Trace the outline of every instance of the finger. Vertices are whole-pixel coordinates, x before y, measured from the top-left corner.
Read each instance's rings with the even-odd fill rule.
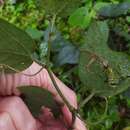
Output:
[[[10,74],[6,75],[5,81],[1,76],[0,79],[2,85],[0,87],[6,86],[4,87],[8,88],[8,94],[12,93],[10,91],[15,89],[17,86],[32,85],[41,86],[45,88],[50,91],[54,96],[55,94],[55,99],[59,101],[60,102],[64,103],[53,85],[48,73],[44,68],[41,72],[36,75],[32,77],[26,76],[22,74],[18,73],[20,74],[8,75]],[[73,107],[77,108],[77,102],[75,93],[65,85],[54,75],[55,80],[63,94],[68,101]],[[42,67],[35,63],[33,63],[33,65],[23,72],[23,73],[32,75],[40,70],[41,68]],[[66,121],[70,124],[72,119],[71,113],[70,112],[66,106],[64,109],[63,107],[63,113]],[[0,89],[1,91],[2,89],[2,88]]]
[[[4,112],[3,112],[1,113],[0,114],[0,130],[16,130],[16,129],[8,113]]]
[[[62,106],[62,111],[64,116],[64,120],[67,125],[72,127],[72,125],[73,125],[74,125],[73,128],[75,129],[73,130],[86,130],[85,123],[82,121],[77,117],[76,118],[74,124],[71,123],[73,122],[72,121],[72,114],[67,107],[68,106],[64,106],[63,108]]]
[[[60,101],[63,102],[61,99],[61,98],[54,87],[49,75],[46,69],[43,69],[42,71],[33,77],[28,77],[23,75],[19,75],[22,76],[22,80],[19,80],[22,82],[19,84],[24,85],[26,85],[28,83],[30,85],[36,85],[41,86],[45,88],[50,91],[54,96],[55,94],[55,98]],[[53,75],[59,88],[68,101],[72,106],[76,108],[77,107],[76,96],[74,92],[64,84],[54,75]],[[22,73],[31,74],[35,74],[33,73],[39,72],[37,71],[41,69],[41,68],[38,64],[34,63],[33,64],[30,68],[29,68]]]
[[[2,0],[0,0],[0,4],[3,4],[5,2]]]
[[[43,86],[47,87],[48,86],[48,82],[46,77],[47,77],[46,75],[47,73],[45,69],[43,69],[43,71],[34,76],[25,76],[23,73],[30,75],[32,75],[37,72],[40,70],[38,69],[42,69],[40,68],[42,67],[37,64],[35,63],[33,64],[27,69],[21,73],[12,74],[8,74],[2,73],[0,75],[0,95],[6,96],[7,95],[11,95],[15,93],[16,95],[15,91],[17,86],[23,86],[30,85]]]
[[[62,108],[63,118],[64,121],[67,126],[71,126],[72,124],[72,114],[66,105],[65,104]]]
[[[47,108],[43,108],[42,110],[42,114],[39,118],[39,121],[43,124],[44,128],[43,126],[44,130],[67,130],[67,128],[65,126],[63,121],[58,119],[55,119],[51,111]]]
[[[8,74],[4,75],[4,74],[0,76],[0,83],[1,81],[0,90],[0,95],[10,95],[15,93],[16,95],[15,91],[17,86],[24,86],[28,85],[41,86],[45,88],[50,91],[54,96],[55,94],[55,98],[60,101],[63,102],[60,97],[52,83],[52,82],[47,71],[48,70],[43,69],[41,72],[34,76],[26,76],[22,74],[23,73],[27,74],[32,75],[40,70],[41,68],[42,67],[35,63],[33,63],[29,68],[21,73],[14,74]],[[77,107],[76,96],[74,92],[63,84],[59,79],[54,76],[56,81],[58,85],[60,90],[61,90],[63,94],[71,105],[76,108]]]
[[[74,125],[74,130],[87,130],[85,126],[85,123],[82,121],[77,117],[76,118]]]
[[[16,130],[37,130],[37,125],[35,120],[32,116],[28,109],[21,99],[18,97],[8,97],[6,98],[1,98],[0,101],[0,112],[7,112],[10,116],[16,128]],[[13,130],[15,129],[10,129]]]

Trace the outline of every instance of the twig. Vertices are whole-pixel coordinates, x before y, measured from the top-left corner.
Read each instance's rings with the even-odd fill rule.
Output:
[[[104,97],[106,104],[105,109],[103,114],[99,120],[95,122],[89,122],[90,125],[96,125],[100,123],[105,119],[108,109],[108,101],[106,97]]]
[[[82,102],[81,103],[79,106],[79,108],[85,107],[83,106],[92,99],[95,94],[94,92],[92,93]]]
[[[22,72],[21,71],[14,68],[8,65],[2,64],[0,64],[1,67],[2,65],[1,69],[5,69],[3,68],[5,67],[17,73],[21,73],[22,75],[32,77],[36,75],[42,71],[45,67],[43,66],[35,73],[31,74],[27,74]]]
[[[49,35],[48,44],[47,58],[47,67],[51,66],[50,65],[50,61],[51,49],[51,42],[52,38],[51,40],[53,33],[52,35],[54,26],[56,19],[56,15],[54,15],[51,22],[51,27]]]
[[[74,110],[75,110],[73,106],[72,107],[68,101],[67,101],[65,97],[62,93],[57,84],[51,71],[50,68],[46,68],[48,72],[54,86],[60,96],[63,100],[64,102],[72,113]]]

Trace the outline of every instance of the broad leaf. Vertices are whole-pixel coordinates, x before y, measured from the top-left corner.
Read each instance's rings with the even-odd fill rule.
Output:
[[[44,9],[45,9],[46,13],[52,15],[56,14],[62,16],[60,17],[65,17],[67,16],[80,6],[82,2],[81,0],[36,0],[38,6],[39,6]]]
[[[34,42],[31,38],[31,37],[27,35],[28,34],[13,25],[4,20],[0,19],[0,65],[8,66],[10,68],[21,71],[27,68],[31,65],[33,61],[32,60],[31,55],[34,51],[35,47],[35,43]]]
[[[130,74],[130,63],[128,55],[124,54],[126,53],[112,51],[109,47],[108,48],[107,42],[109,31],[109,30],[106,23],[104,22],[94,22],[96,23],[92,23],[87,33],[86,43],[81,47],[80,61],[79,66],[79,74],[80,78],[83,83],[87,88],[87,89],[96,93],[101,96],[111,96],[119,93],[125,90],[129,87],[130,78],[128,78]]]
[[[40,113],[40,111],[42,106],[49,108],[51,110],[55,117],[59,115],[61,111],[60,112],[60,107],[54,99],[52,95],[48,90],[35,86],[27,86],[23,87],[18,87],[18,88],[22,94],[23,99],[30,110],[34,117],[38,117]]]
[[[89,23],[90,25],[91,18],[88,11],[87,7],[83,7],[79,8],[73,13],[72,14],[69,18],[69,21],[68,21],[71,26],[74,26],[84,28],[88,27]]]
[[[98,11],[98,13],[100,16],[107,17],[117,17],[123,15],[125,15],[129,12],[130,8],[130,2],[122,2],[124,3],[116,4],[111,4],[107,6],[105,6]]]

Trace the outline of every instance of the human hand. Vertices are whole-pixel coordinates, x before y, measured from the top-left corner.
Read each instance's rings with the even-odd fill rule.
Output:
[[[0,4],[3,4],[3,0],[0,0]]]
[[[63,103],[63,102],[55,89],[49,76],[47,71],[44,68],[41,72],[36,75],[32,77],[26,76],[20,73],[14,74],[5,74],[7,75],[1,74],[0,77],[0,96],[1,94],[0,101],[0,130],[53,130],[67,130],[67,129],[64,124],[71,125],[72,120],[72,116],[70,112],[66,106],[65,105],[61,108],[63,115],[64,116],[60,119],[54,119],[53,115],[47,109],[43,109],[43,112],[39,119],[36,119],[32,116],[27,107],[19,96],[11,96],[12,94],[15,95],[19,95],[19,91],[15,88],[18,86],[23,86],[27,85],[40,86],[45,88],[51,92],[54,96],[54,97],[58,102]],[[60,89],[68,101],[73,107],[77,108],[77,104],[76,97],[75,93],[63,84],[59,79],[55,77],[55,79]],[[32,63],[34,64],[22,73],[31,74],[29,75],[36,73],[41,67],[35,63]],[[84,123],[79,119],[77,117],[74,126],[74,130],[86,130]]]

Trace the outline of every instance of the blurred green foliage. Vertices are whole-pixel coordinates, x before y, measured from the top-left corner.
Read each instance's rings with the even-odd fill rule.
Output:
[[[69,18],[65,18],[60,16],[57,17],[56,24],[57,29],[52,31],[56,33],[53,37],[53,42],[57,43],[55,46],[53,43],[52,56],[52,66],[54,71],[59,78],[66,84],[71,88],[77,92],[78,101],[80,102],[84,100],[90,93],[90,91],[87,91],[86,86],[82,84],[79,78],[78,74],[78,70],[77,61],[79,51],[78,48],[84,44],[84,37],[87,31],[94,19],[99,19],[99,14],[98,16],[96,12],[101,8],[110,5],[114,3],[117,4],[123,2],[130,2],[130,0],[82,0],[82,6],[71,13]],[[124,92],[115,96],[106,98],[102,97],[93,97],[90,102],[87,103],[80,111],[80,112],[87,124],[87,127],[91,130],[126,130],[130,125],[130,91],[129,89]],[[48,35],[49,23],[51,16],[45,13],[45,10],[39,9],[37,5],[34,0],[16,0],[18,1],[12,0],[7,0],[4,5],[0,7],[0,17],[7,20],[12,23],[21,28],[26,30],[30,35],[37,43],[37,48],[36,57],[43,59],[46,55],[47,48],[45,44],[47,40]],[[114,50],[118,51],[122,51],[126,53],[130,54],[130,17],[129,16],[125,17],[120,17],[116,19],[111,18],[107,20],[108,24],[110,28],[110,32],[111,38],[109,38],[110,44],[109,46]],[[40,47],[39,43],[43,43]],[[62,61],[63,57],[65,59]]]

